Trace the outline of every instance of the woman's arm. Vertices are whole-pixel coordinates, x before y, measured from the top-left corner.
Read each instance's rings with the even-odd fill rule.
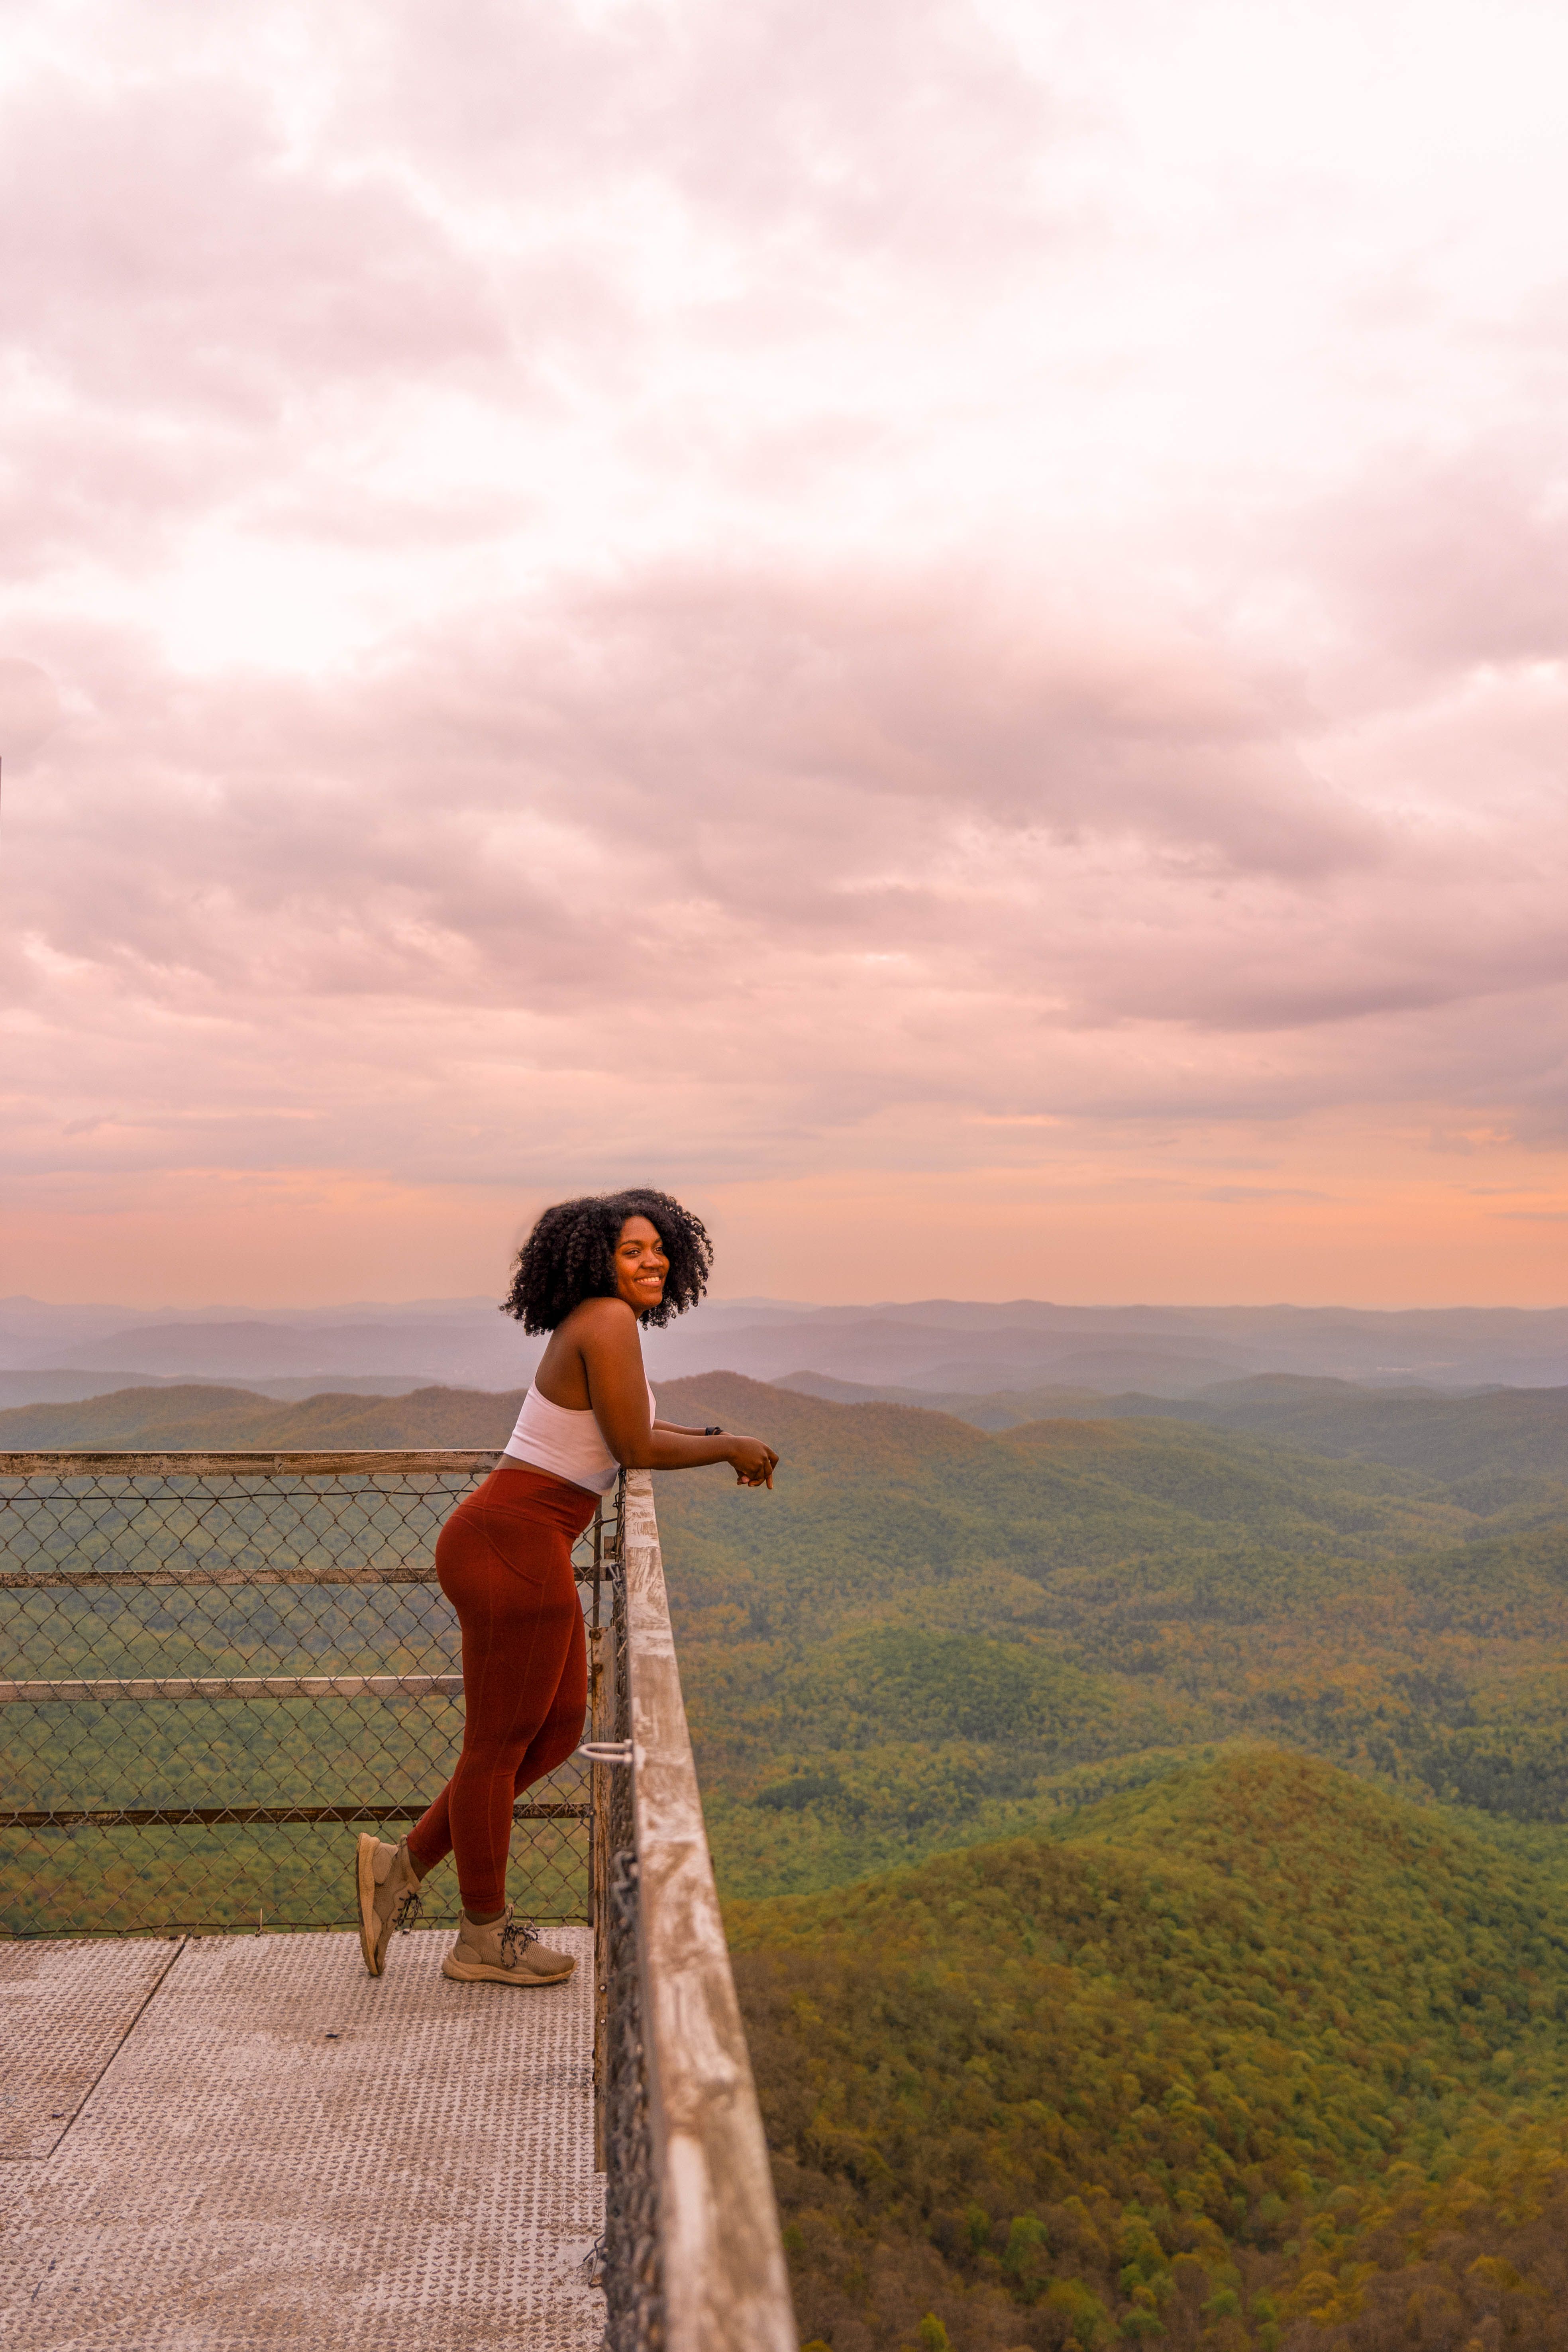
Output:
[[[771,1486],[777,1453],[760,1440],[723,1432],[712,1436],[650,1420],[646,1380],[633,1308],[619,1298],[595,1298],[574,1310],[572,1336],[580,1353],[591,1406],[610,1453],[626,1468],[676,1469],[727,1462],[734,1467],[741,1484]]]

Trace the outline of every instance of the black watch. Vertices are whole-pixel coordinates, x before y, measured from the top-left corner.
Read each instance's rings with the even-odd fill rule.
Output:
[[[722,1428],[716,1424],[705,1427],[702,1433],[709,1436],[724,1433]]]

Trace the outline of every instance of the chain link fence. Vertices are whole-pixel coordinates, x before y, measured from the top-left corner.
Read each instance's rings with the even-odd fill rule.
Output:
[[[0,1455],[0,1935],[42,1937],[355,1927],[351,1823],[399,1834],[450,1776],[462,1728],[459,1629],[435,1578],[434,1544],[444,1519],[499,1458],[489,1452],[346,1454]],[[742,2057],[725,2060],[721,2037],[740,2029],[711,1883],[644,1871],[632,1764],[634,1643],[642,1714],[669,1818],[640,1831],[664,1862],[701,1817],[669,1638],[651,1499],[622,1480],[574,1553],[590,1654],[589,1746],[516,1807],[510,1886],[520,1909],[541,1920],[595,1922],[595,2160],[607,2176],[605,2231],[595,2260],[606,2306],[605,2352],[680,2352],[699,2340],[675,2314],[664,2239],[683,2228],[654,2112],[686,2114],[705,2228],[718,2231],[699,2259],[721,2329],[700,2338],[745,2352],[784,2352],[795,2335],[761,2129]],[[689,2020],[673,2036],[648,1989],[664,1969],[690,1982],[671,2013]],[[455,1874],[426,1883],[426,1918],[457,1917]]]
[[[493,1454],[8,1457],[0,1467],[0,1934],[64,1937],[353,1926],[352,1823],[399,1836],[450,1776],[462,1733],[459,1633],[435,1578],[434,1543],[444,1518],[495,1463]],[[520,1909],[543,1921],[585,1920],[592,1915],[590,1769],[574,1758],[517,1807],[510,1885]],[[606,1601],[615,1517],[603,1512],[575,1551],[580,1594],[591,1623]],[[426,1917],[457,1919],[455,1875],[441,1872],[426,1895]]]
[[[596,2165],[606,2176],[606,2210],[598,2272],[607,2302],[604,2352],[665,2352],[667,2331],[658,2176],[643,2013],[638,1863],[630,1761],[632,1715],[624,1565],[625,1479],[616,1499],[614,1604],[592,1643],[591,1715],[596,1735],[621,1752],[622,1761],[595,1765],[596,1968],[595,2053]]]
[[[610,1994],[605,2061],[600,2073],[605,2147],[606,2211],[602,2278],[607,2302],[604,2352],[665,2352],[666,2316],[656,2161],[650,2112],[638,1959],[638,1871],[636,1852],[624,1848],[612,1858],[607,1893],[606,1937]]]

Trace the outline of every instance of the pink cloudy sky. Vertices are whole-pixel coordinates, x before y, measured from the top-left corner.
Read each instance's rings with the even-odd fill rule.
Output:
[[[711,1216],[728,1295],[1562,1302],[1567,1297],[1565,772],[1568,762],[1568,16],[1510,1],[262,1],[21,0],[0,31],[1,441],[5,1288],[57,1298],[283,1303],[490,1290],[528,1214],[561,1191],[651,1178]]]

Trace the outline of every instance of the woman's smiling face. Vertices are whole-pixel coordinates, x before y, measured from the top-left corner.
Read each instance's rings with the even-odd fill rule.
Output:
[[[657,1227],[645,1216],[635,1215],[626,1220],[620,1230],[615,1254],[617,1292],[639,1315],[660,1304],[669,1265]]]

